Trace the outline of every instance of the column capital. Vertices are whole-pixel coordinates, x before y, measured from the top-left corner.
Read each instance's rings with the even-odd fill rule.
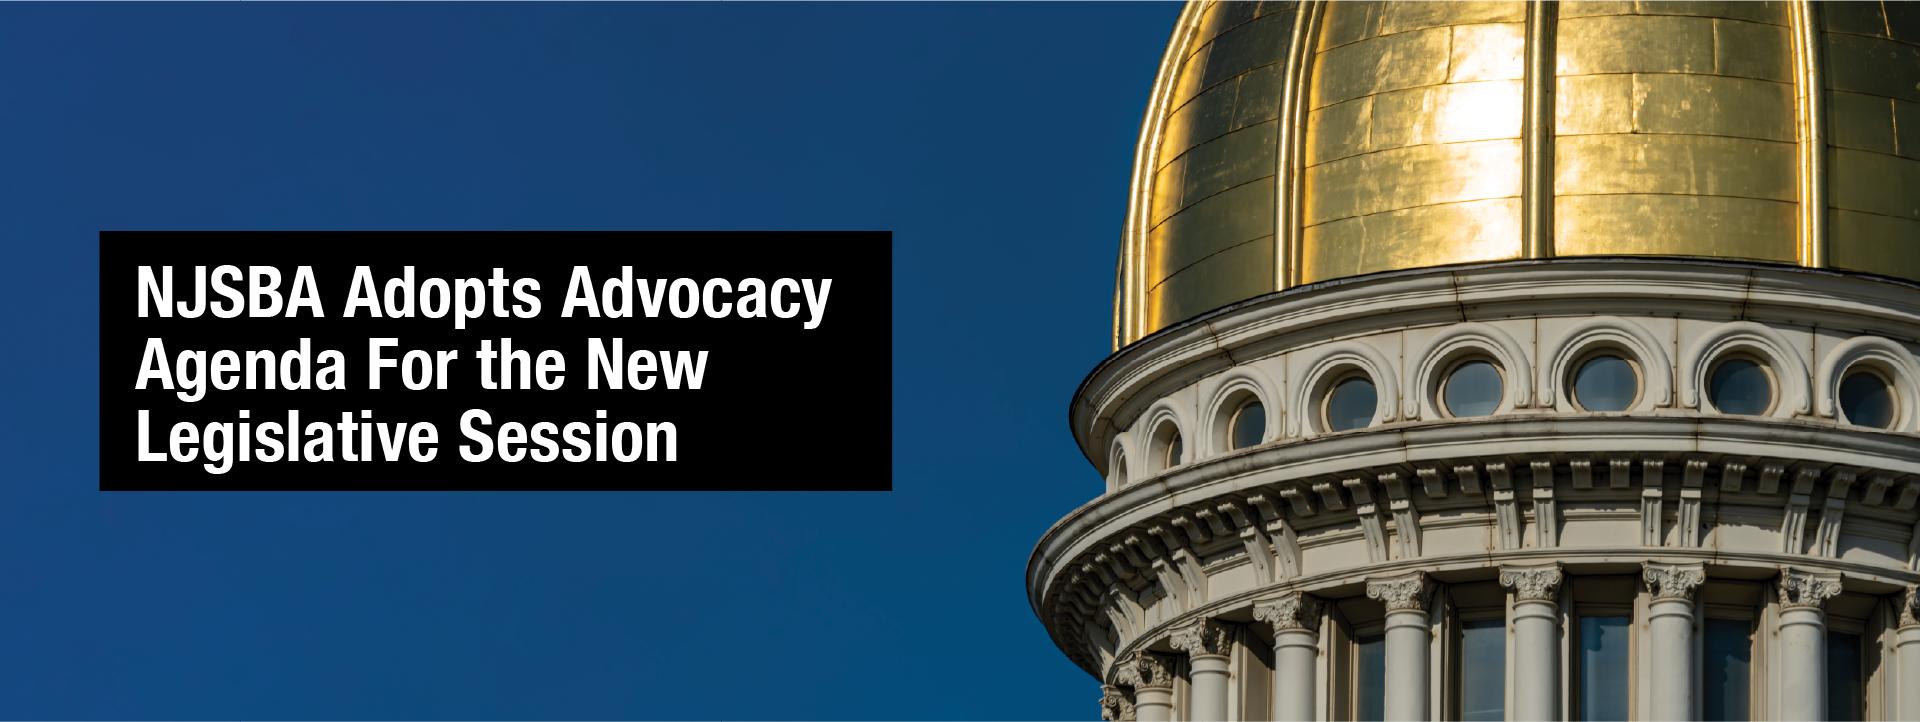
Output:
[[[1691,602],[1696,589],[1705,582],[1706,576],[1703,563],[1685,564],[1671,564],[1647,562],[1643,564],[1643,579],[1656,601],[1673,600]]]
[[[1818,573],[1787,567],[1782,569],[1777,585],[1780,604],[1786,609],[1801,608],[1821,609],[1825,601],[1840,594],[1842,587],[1842,576],[1837,573]]]
[[[1173,684],[1172,666],[1165,655],[1151,652],[1137,652],[1123,659],[1116,665],[1114,676],[1116,681],[1121,685],[1131,687],[1137,691],[1145,689],[1170,690]]]
[[[1230,654],[1234,640],[1234,630],[1231,626],[1211,618],[1200,618],[1171,632],[1169,640],[1174,648],[1187,653],[1190,657],[1223,656]]]
[[[1130,722],[1136,719],[1134,704],[1120,687],[1113,685],[1102,685],[1101,708],[1101,719],[1111,722]]]
[[[1558,563],[1533,566],[1500,566],[1498,581],[1501,585],[1513,590],[1518,602],[1556,602],[1558,588],[1563,578],[1562,570]]]
[[[1898,625],[1899,629],[1920,628],[1920,587],[1910,586],[1905,589],[1899,601]]]
[[[1318,630],[1321,616],[1321,604],[1318,599],[1300,592],[1291,592],[1275,598],[1256,602],[1252,608],[1255,620],[1270,624],[1275,634],[1287,631],[1301,631],[1314,632]]]
[[[1431,584],[1427,575],[1417,571],[1398,576],[1374,579],[1367,579],[1365,588],[1367,597],[1382,602],[1388,612],[1405,611],[1425,612],[1428,597],[1431,591]]]

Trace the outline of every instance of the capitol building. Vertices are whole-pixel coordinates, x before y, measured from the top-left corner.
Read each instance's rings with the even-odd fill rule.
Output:
[[[1920,182],[1920,7],[1890,2],[1195,2],[1184,7],[1152,85],[1136,152],[1116,280],[1112,354],[1091,371],[1070,401],[1071,432],[1106,488],[1044,533],[1026,570],[1029,599],[1058,649],[1094,679],[1103,718],[1118,720],[1920,720]]]

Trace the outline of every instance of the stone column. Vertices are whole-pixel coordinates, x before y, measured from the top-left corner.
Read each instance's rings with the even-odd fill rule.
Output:
[[[1423,572],[1413,572],[1401,576],[1366,580],[1367,597],[1383,602],[1386,609],[1385,628],[1385,687],[1384,716],[1390,721],[1429,720],[1430,676],[1429,667],[1432,639],[1427,612],[1427,603],[1431,588],[1428,578]]]
[[[1500,568],[1499,582],[1513,592],[1515,597],[1511,622],[1513,633],[1513,708],[1510,718],[1518,720],[1556,720],[1561,718],[1559,694],[1561,684],[1559,669],[1561,637],[1557,604],[1558,587],[1562,580],[1562,572],[1558,563],[1538,566]]]
[[[1777,581],[1780,607],[1778,637],[1781,648],[1779,657],[1783,666],[1780,691],[1782,720],[1824,720],[1827,706],[1826,688],[1824,602],[1841,592],[1841,577],[1837,574],[1818,574],[1786,567]]]
[[[1272,718],[1278,722],[1309,722],[1316,719],[1316,673],[1318,661],[1318,630],[1321,617],[1321,605],[1315,598],[1296,592],[1273,599],[1256,603],[1253,609],[1254,619],[1273,625],[1275,679]]]
[[[1649,608],[1649,643],[1650,685],[1649,712],[1652,719],[1661,722],[1696,719],[1696,681],[1694,654],[1694,592],[1706,579],[1703,564],[1662,564],[1649,562],[1643,565],[1643,578],[1652,596]]]
[[[1134,704],[1133,711],[1139,722],[1172,722],[1172,661],[1164,655],[1143,651],[1136,654],[1117,665],[1116,678],[1123,685],[1132,687],[1134,691]]]
[[[1920,587],[1909,587],[1901,601],[1899,613],[1899,624],[1896,634],[1896,664],[1898,668],[1898,719],[1908,722],[1920,722]]]
[[[1191,701],[1189,719],[1195,722],[1223,722],[1227,717],[1230,689],[1230,655],[1234,638],[1234,628],[1212,619],[1202,618],[1172,632],[1170,641],[1173,647],[1188,654],[1188,665],[1191,687]]]

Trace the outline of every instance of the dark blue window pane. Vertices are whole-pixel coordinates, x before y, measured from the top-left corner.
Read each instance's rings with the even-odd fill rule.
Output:
[[[1743,359],[1733,359],[1724,362],[1715,367],[1709,382],[1709,396],[1714,408],[1725,414],[1757,415],[1766,413],[1772,407],[1772,391],[1771,382],[1764,368],[1754,362]]]
[[[1703,711],[1706,720],[1749,720],[1751,651],[1750,622],[1743,620],[1707,619],[1705,626],[1703,673],[1704,692]]]
[[[1638,395],[1638,379],[1630,363],[1617,356],[1604,355],[1594,357],[1584,362],[1576,372],[1573,385],[1575,398],[1580,407],[1588,411],[1605,412],[1623,411],[1629,408]]]
[[[1878,428],[1887,428],[1892,425],[1895,413],[1892,391],[1881,377],[1874,373],[1862,371],[1856,371],[1845,376],[1839,388],[1839,401],[1847,422],[1857,425]]]
[[[1482,416],[1493,413],[1499,406],[1503,391],[1503,383],[1499,370],[1491,363],[1484,361],[1470,361],[1455,368],[1445,381],[1444,402],[1448,412],[1455,417],[1467,417]]]
[[[1628,720],[1630,617],[1623,615],[1601,616],[1581,616],[1579,628],[1579,720]]]
[[[1345,431],[1370,426],[1373,422],[1377,408],[1377,395],[1373,382],[1363,377],[1352,377],[1340,382],[1331,390],[1326,405],[1326,418],[1329,431]]]
[[[1384,637],[1380,636],[1359,637],[1356,641],[1356,678],[1354,684],[1354,719],[1360,722],[1376,722],[1384,720]]]
[[[1466,722],[1490,721],[1498,722],[1505,720],[1504,708],[1506,627],[1504,619],[1464,621],[1461,625],[1461,659],[1459,674],[1460,719]]]
[[[1827,637],[1828,720],[1861,720],[1864,715],[1864,691],[1862,681],[1862,641],[1860,635],[1829,631]]]
[[[1256,400],[1244,405],[1237,411],[1232,419],[1230,431],[1231,448],[1236,449],[1248,448],[1257,445],[1262,441],[1265,430],[1265,417],[1263,405]]]

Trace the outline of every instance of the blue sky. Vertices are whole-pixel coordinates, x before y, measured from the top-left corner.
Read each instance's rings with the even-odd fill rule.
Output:
[[[1137,121],[1177,6],[1167,4],[683,5],[0,5],[0,469],[0,716],[35,718],[1091,718],[1098,687],[1054,650],[1024,601],[1022,570],[1032,543],[1051,521],[1098,492],[1100,481],[1071,444],[1063,414],[1073,386],[1107,351],[1113,261]],[[888,229],[896,232],[892,494],[108,494],[96,492],[96,231],[115,228]],[[750,410],[760,434],[809,420],[771,408]]]

